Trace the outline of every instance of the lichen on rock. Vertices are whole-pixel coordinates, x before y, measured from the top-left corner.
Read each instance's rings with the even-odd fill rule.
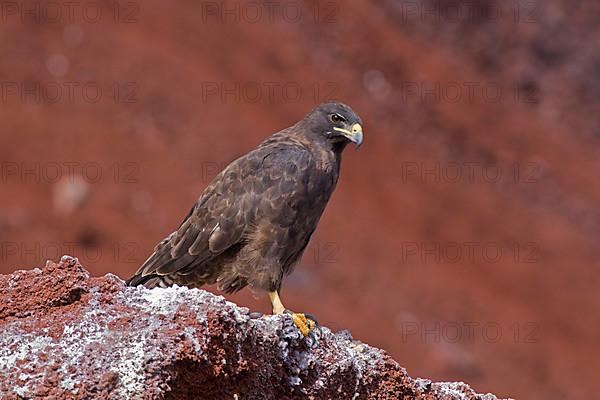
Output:
[[[126,287],[122,280],[111,274],[93,279],[75,258],[64,256],[59,263],[48,261],[45,267],[0,276],[0,398],[123,399],[391,399],[465,399],[494,400],[494,395],[478,395],[465,383],[435,383],[422,379],[414,379],[383,351],[354,340],[347,331],[335,333],[323,326],[304,339],[289,316],[260,316],[206,291],[181,287],[147,289],[143,287]]]

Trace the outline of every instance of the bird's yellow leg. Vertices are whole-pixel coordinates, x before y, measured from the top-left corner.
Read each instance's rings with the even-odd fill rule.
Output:
[[[296,313],[290,312],[284,307],[277,291],[273,291],[268,293],[272,306],[273,314],[280,315],[289,312],[292,318],[294,323],[305,337],[312,331],[316,328],[316,322],[306,317],[306,315],[302,313]]]
[[[273,291],[268,293],[272,306],[274,316],[275,315],[279,315],[284,313],[285,312],[285,308],[282,303],[277,291]]]

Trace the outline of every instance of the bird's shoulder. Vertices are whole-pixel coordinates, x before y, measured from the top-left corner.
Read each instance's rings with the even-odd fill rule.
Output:
[[[283,137],[281,138],[273,137],[265,141],[255,149],[231,163],[223,172],[224,175],[244,180],[251,180],[257,177],[268,175],[275,179],[280,176],[283,171],[292,174],[299,174],[304,171],[312,169],[316,162],[315,155],[308,146],[300,141]]]
[[[216,212],[221,212],[235,203],[240,203],[241,200],[263,194],[270,189],[276,188],[279,182],[293,180],[299,183],[304,175],[315,169],[315,161],[314,154],[300,141],[285,137],[278,138],[274,135],[263,143],[253,150],[233,161],[216,176],[205,189],[198,200],[195,209],[200,212],[207,208]],[[287,183],[286,188],[291,184]]]

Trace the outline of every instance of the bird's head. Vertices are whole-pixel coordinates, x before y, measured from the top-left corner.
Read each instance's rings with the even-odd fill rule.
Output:
[[[333,147],[338,147],[343,148],[347,144],[351,142],[355,144],[357,149],[363,141],[362,120],[349,106],[339,102],[329,102],[323,103],[313,110],[305,119],[309,126],[310,131],[314,134],[317,134],[320,139],[332,144]]]

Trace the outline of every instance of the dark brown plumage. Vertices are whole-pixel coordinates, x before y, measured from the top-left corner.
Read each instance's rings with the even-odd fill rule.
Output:
[[[248,285],[258,291],[279,292],[284,275],[290,273],[305,249],[338,180],[342,151],[348,143],[355,142],[358,146],[362,141],[361,119],[347,106],[340,103],[325,103],[315,109],[295,125],[274,134],[252,151],[231,163],[208,185],[179,228],[158,244],[153,253],[128,282],[129,285],[144,285],[148,287],[164,287],[174,284],[196,287],[217,282],[219,289],[229,293],[238,291]]]

